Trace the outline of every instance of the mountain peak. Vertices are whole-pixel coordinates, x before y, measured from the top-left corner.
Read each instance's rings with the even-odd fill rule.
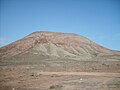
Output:
[[[1,48],[0,47],[1,52],[0,55],[3,57],[10,57],[27,53],[31,54],[35,54],[36,53],[38,55],[49,56],[66,57],[79,57],[84,56],[90,58],[99,54],[104,53],[111,53],[112,51],[103,47],[99,45],[98,45],[90,40],[80,35],[67,33],[56,32],[52,32],[36,31],[38,32],[33,32],[33,33],[19,40]]]

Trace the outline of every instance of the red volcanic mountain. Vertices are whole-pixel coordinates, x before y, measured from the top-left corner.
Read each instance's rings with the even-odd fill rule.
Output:
[[[27,54],[34,56],[36,55],[40,57],[41,56],[59,57],[67,57],[78,58],[89,59],[95,57],[101,57],[107,55],[111,56],[114,55],[120,56],[120,52],[118,51],[114,51],[103,47],[82,36],[81,35],[73,34],[64,33],[50,32],[35,32],[21,39],[6,46],[0,48],[0,56],[3,58],[7,58],[16,56],[29,55]]]

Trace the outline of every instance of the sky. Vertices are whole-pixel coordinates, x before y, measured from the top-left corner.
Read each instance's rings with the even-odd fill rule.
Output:
[[[0,46],[3,46],[20,39],[28,35],[33,32],[38,31],[44,31],[59,32],[72,33],[79,34],[86,37],[95,42],[107,48],[115,50],[120,50],[120,0],[0,0]]]

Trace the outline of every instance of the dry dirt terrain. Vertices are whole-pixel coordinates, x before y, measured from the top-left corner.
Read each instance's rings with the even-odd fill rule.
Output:
[[[0,48],[0,90],[120,90],[120,51],[116,51],[105,48],[101,46],[82,36],[75,34],[58,33],[48,32],[35,32],[21,39],[6,46]]]
[[[45,58],[41,60],[20,60],[22,61],[14,60],[1,61],[0,68],[0,90],[119,90],[120,88],[120,62],[118,61],[103,61],[84,61],[68,59],[61,59],[63,60],[56,58],[49,59]]]

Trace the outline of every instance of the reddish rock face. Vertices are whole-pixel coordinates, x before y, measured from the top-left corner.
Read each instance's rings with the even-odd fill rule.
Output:
[[[37,53],[42,54],[43,51],[44,55],[50,55],[54,53],[55,54],[58,56],[60,55],[59,52],[64,54],[64,56],[69,56],[67,57],[74,55],[72,56],[79,57],[81,55],[88,55],[86,54],[93,55],[97,55],[103,53],[113,53],[113,51],[105,48],[101,46],[96,44],[88,39],[82,36],[75,34],[58,33],[50,32],[35,32],[27,36],[22,39],[12,43],[6,46],[0,48],[0,56],[5,58],[6,57],[11,57],[17,55],[31,52],[33,53]],[[42,49],[44,46],[44,50]],[[36,49],[37,47],[37,51]]]

